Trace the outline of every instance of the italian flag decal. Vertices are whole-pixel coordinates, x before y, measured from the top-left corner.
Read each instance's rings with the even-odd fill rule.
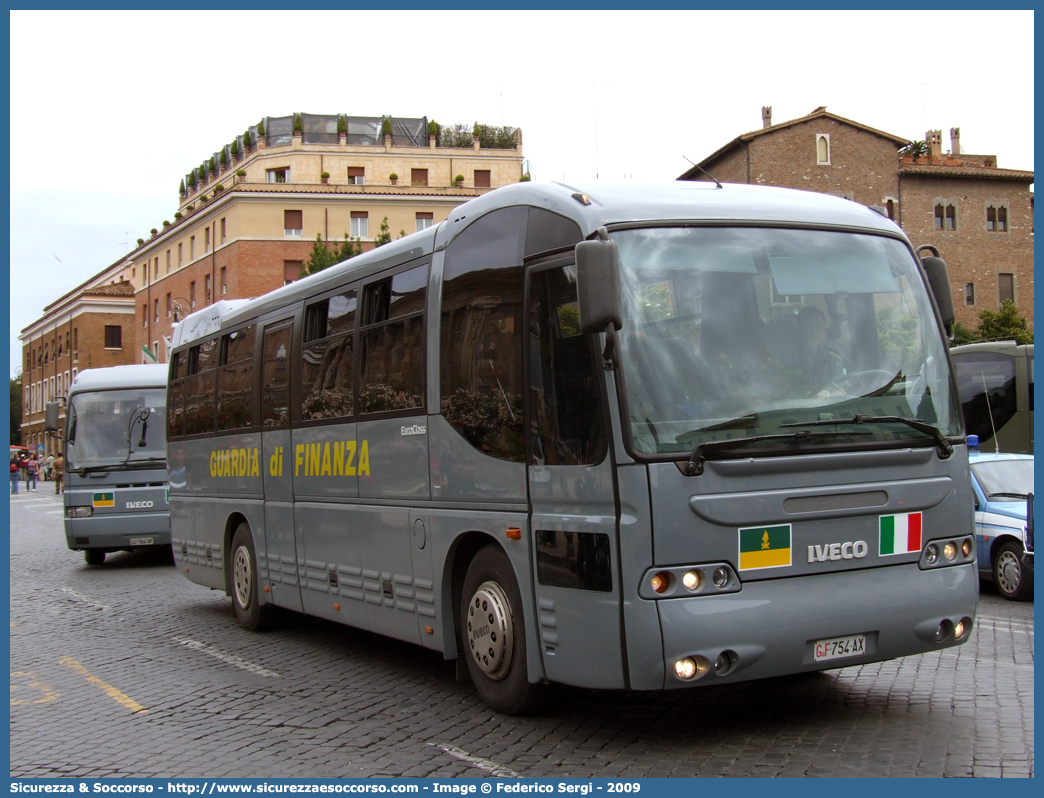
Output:
[[[747,570],[791,566],[791,524],[778,526],[746,528],[739,529],[739,570]]]
[[[903,554],[920,551],[922,544],[922,513],[913,513],[885,516],[881,516],[879,520],[879,556]]]

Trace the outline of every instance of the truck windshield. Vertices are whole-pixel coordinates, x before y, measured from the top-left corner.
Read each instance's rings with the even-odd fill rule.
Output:
[[[756,438],[750,446],[764,450],[807,445],[876,445],[897,440],[913,445],[937,445],[939,437],[961,435],[960,409],[952,388],[942,336],[914,255],[903,242],[888,237],[831,231],[766,228],[672,227],[613,231],[619,249],[624,321],[620,336],[620,361],[632,451],[647,456],[688,454],[701,444]],[[806,424],[815,426],[816,436],[786,435]],[[881,423],[865,423],[868,417],[878,417]]]
[[[122,467],[165,468],[166,450],[165,390],[161,388],[112,390],[75,394],[70,400],[69,417],[66,444],[66,468],[70,470]]]

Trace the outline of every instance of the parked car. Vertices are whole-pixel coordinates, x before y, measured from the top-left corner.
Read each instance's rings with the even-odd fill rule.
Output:
[[[972,483],[975,496],[975,529],[980,578],[993,581],[1000,595],[1009,600],[1030,600],[1033,596],[1033,530],[1032,517],[1034,468],[1032,455],[978,452],[976,435],[969,435],[969,442]]]

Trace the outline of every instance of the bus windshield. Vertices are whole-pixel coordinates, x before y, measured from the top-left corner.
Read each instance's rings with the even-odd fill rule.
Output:
[[[638,455],[676,457],[702,444],[756,438],[757,449],[779,450],[810,439],[827,446],[902,441],[910,445],[935,445],[942,438],[961,434],[960,409],[951,386],[943,340],[915,259],[905,243],[888,237],[831,231],[768,228],[661,227],[613,231],[619,250],[624,319],[620,337],[620,355],[632,449]],[[794,435],[795,431],[814,428],[814,435]]]
[[[164,468],[166,461],[166,427],[165,388],[132,389],[86,392],[73,395],[70,400],[67,440],[67,454],[66,469],[71,470],[117,468]]]

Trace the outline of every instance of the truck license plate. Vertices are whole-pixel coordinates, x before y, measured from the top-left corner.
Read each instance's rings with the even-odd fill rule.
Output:
[[[816,641],[814,645],[814,661],[818,662],[861,655],[866,653],[865,640],[865,635],[850,636]]]
[[[135,546],[139,546],[154,545],[154,538],[150,537],[141,537],[137,538],[131,538],[128,545]]]

